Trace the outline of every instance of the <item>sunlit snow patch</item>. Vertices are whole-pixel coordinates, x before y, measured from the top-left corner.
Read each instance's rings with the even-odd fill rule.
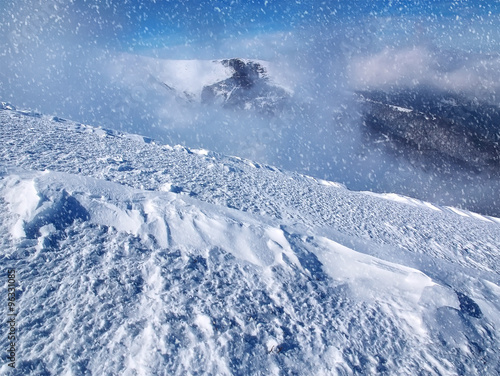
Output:
[[[20,180],[20,178],[15,175],[10,177],[5,183],[4,199],[8,202],[10,211],[19,217],[11,229],[11,235],[15,238],[21,238],[26,236],[24,229],[24,223],[31,219],[40,201],[35,184],[34,180]]]

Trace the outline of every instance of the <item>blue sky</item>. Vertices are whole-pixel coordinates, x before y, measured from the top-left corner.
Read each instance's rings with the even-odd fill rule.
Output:
[[[311,27],[336,28],[357,19],[393,17],[424,17],[444,18],[485,16],[487,22],[489,17],[499,15],[499,1],[448,1],[419,0],[413,1],[393,1],[389,0],[375,1],[366,0],[350,1],[286,0],[218,1],[120,0],[98,0],[78,1],[54,0],[41,3],[36,1],[26,0],[26,11],[43,10],[47,13],[59,14],[61,18],[58,31],[74,36],[80,43],[97,44],[112,48],[135,49],[156,48],[178,44],[193,44],[215,42],[223,39],[244,37],[283,30],[298,30]],[[18,12],[15,8],[21,8],[23,3],[8,1],[4,3],[5,15]],[[57,9],[49,4],[57,4]]]
[[[483,24],[498,23],[500,2],[493,0],[470,0],[448,1],[420,0],[411,1],[391,0],[339,0],[335,1],[307,0],[220,0],[216,1],[174,0],[30,0],[7,0],[0,3],[0,32],[7,35],[17,33],[40,40],[40,44],[61,43],[61,39],[84,46],[127,51],[141,51],[183,45],[199,48],[200,45],[217,44],[224,40],[232,40],[281,31],[298,31],[319,28],[323,30],[341,32],[345,26],[367,19],[401,19],[411,25],[411,19],[433,19],[436,24],[453,20],[458,16],[464,19],[477,19]]]

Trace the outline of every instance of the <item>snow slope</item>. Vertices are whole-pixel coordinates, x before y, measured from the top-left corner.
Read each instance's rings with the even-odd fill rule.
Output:
[[[145,137],[119,133],[33,113],[13,110],[4,105],[0,111],[0,199],[1,265],[17,269],[19,338],[16,369],[13,373],[3,361],[0,374],[38,375],[71,374],[169,375],[174,374],[249,374],[274,375],[289,374],[348,375],[366,374],[415,375],[496,375],[500,367],[500,278],[499,274],[500,220],[453,208],[443,207],[396,195],[379,195],[349,191],[341,185],[206,151],[160,145]]]

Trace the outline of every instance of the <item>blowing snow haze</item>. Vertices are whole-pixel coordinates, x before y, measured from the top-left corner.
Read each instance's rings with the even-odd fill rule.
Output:
[[[166,143],[198,147],[248,158],[320,178],[341,182],[351,189],[401,193],[442,204],[457,206],[500,217],[499,125],[485,108],[495,110],[500,104],[497,94],[500,81],[500,5],[493,1],[420,1],[416,2],[390,1],[329,2],[311,1],[205,1],[50,1],[3,1],[0,5],[0,98],[18,106],[83,122],[152,137]],[[385,97],[374,110],[373,97]]]

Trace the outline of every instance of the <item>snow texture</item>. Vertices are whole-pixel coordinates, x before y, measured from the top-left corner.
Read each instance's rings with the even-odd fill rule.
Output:
[[[0,374],[67,375],[100,374],[141,375],[203,374],[304,375],[313,372],[317,375],[498,375],[500,367],[500,272],[498,255],[500,248],[500,219],[457,209],[445,207],[394,194],[381,195],[349,191],[342,185],[207,151],[157,144],[154,140],[15,109],[3,103],[0,113],[0,240],[0,263],[6,268],[15,268],[18,276],[18,362],[15,372],[2,363]]]

